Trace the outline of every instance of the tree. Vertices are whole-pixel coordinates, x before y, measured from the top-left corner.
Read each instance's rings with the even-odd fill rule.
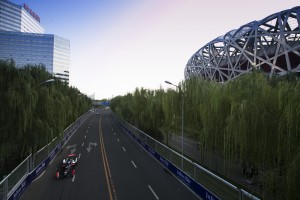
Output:
[[[0,61],[0,133],[0,156],[4,163],[4,168],[0,173],[4,173],[4,170],[9,172],[12,169],[30,153],[36,151],[47,144],[60,134],[66,128],[80,116],[89,110],[92,106],[91,99],[82,94],[78,99],[79,90],[68,86],[58,80],[50,84],[40,84],[43,82],[54,77],[48,73],[43,65],[28,65],[21,68],[16,68],[13,61]]]

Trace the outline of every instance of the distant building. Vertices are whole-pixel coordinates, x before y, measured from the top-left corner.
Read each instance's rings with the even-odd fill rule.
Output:
[[[28,64],[42,64],[46,67],[47,71],[63,81],[69,82],[70,52],[70,40],[51,34],[44,34],[44,29],[40,23],[40,17],[35,12],[31,10],[27,4],[18,5],[6,0],[0,0],[0,59],[6,60],[11,58],[15,61],[17,67],[22,67]]]
[[[91,94],[93,95],[89,95],[87,96],[93,100],[95,100],[95,93]]]

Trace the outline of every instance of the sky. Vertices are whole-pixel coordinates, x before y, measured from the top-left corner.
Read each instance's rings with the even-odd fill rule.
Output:
[[[95,99],[110,99],[119,95],[125,95],[129,93],[133,93],[136,88],[141,88],[153,90],[172,87],[164,83],[165,79],[176,85],[184,80],[184,68],[190,57],[200,48],[212,40],[228,32],[254,20],[261,20],[266,17],[277,12],[295,7],[300,5],[299,0],[225,0],[212,0],[208,1],[200,0],[75,0],[10,0],[14,3],[19,4],[26,3],[40,17],[41,23],[47,34],[54,34],[70,40],[70,86],[76,87],[83,93],[89,95],[95,95]]]

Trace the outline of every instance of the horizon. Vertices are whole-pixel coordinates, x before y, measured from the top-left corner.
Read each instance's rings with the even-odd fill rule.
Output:
[[[90,96],[95,94],[95,99],[110,99],[116,96],[132,93],[137,88],[141,88],[155,90],[161,88],[169,88],[170,86],[164,83],[166,80],[176,84],[184,80],[184,67],[194,53],[207,43],[228,32],[252,21],[258,21],[272,14],[298,6],[297,0],[291,0],[279,3],[255,1],[248,5],[246,13],[240,1],[234,0],[216,3],[212,1],[203,3],[196,0],[181,1],[177,0],[167,0],[162,2],[158,0],[147,0],[143,1],[133,0],[98,1],[94,0],[87,3],[81,0],[71,4],[67,1],[57,1],[11,0],[11,2],[21,5],[25,3],[39,16],[41,24],[44,28],[46,34],[54,34],[70,40],[71,53],[70,57],[71,63],[70,70],[70,86],[78,88],[81,92]]]

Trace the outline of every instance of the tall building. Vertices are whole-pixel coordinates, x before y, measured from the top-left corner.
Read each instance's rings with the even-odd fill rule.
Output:
[[[70,62],[69,54],[70,50],[70,44],[69,40],[63,38],[52,34],[23,33],[23,32],[0,31],[0,58],[4,59],[13,59],[15,62],[17,67],[21,67],[28,64],[43,64],[50,73],[68,83],[69,79],[69,71],[68,73]]]
[[[69,82],[70,52],[70,40],[51,34],[44,34],[44,29],[40,23],[40,17],[35,12],[31,10],[27,4],[18,5],[6,0],[0,0],[0,59],[6,60],[12,58],[15,62],[17,67],[22,67],[28,64],[42,64],[46,67],[47,71],[63,81]]]
[[[33,11],[30,8],[27,4],[19,5],[17,5],[6,0],[0,0],[0,30],[8,31],[21,32],[40,33],[44,33],[44,28],[41,26],[40,21],[40,17]]]

